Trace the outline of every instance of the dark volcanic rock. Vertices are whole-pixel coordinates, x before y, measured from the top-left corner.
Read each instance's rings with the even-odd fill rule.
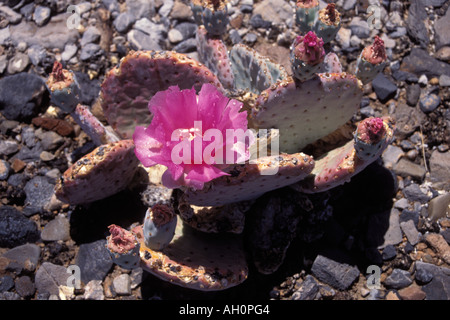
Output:
[[[413,73],[419,76],[423,73],[429,77],[438,77],[443,74],[446,75],[450,74],[450,65],[447,63],[438,60],[430,56],[426,51],[419,48],[413,48],[410,54],[404,58],[401,65],[400,70],[407,72]]]
[[[0,247],[5,247],[10,248],[30,242],[34,242],[40,239],[40,234],[35,223],[22,215],[22,213],[13,207],[9,206],[2,206],[0,209]]]

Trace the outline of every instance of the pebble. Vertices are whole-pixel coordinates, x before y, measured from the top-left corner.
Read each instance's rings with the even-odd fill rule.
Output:
[[[398,294],[402,300],[423,300],[427,297],[425,292],[421,290],[421,288],[415,285],[411,285],[411,286],[398,290]]]
[[[244,40],[246,43],[251,44],[255,43],[257,40],[257,35],[254,33],[250,33],[252,32],[245,34]]]
[[[60,240],[65,241],[70,239],[70,224],[68,219],[62,215],[58,215],[55,219],[51,220],[48,224],[46,224],[44,228],[41,232],[41,239],[44,241],[56,241]]]
[[[383,250],[382,253],[382,257],[384,261],[392,260],[392,259],[396,257],[397,254],[395,246],[391,245],[387,245]]]
[[[396,289],[401,289],[406,287],[412,284],[413,280],[412,282],[411,276],[408,271],[402,270],[397,268],[392,271],[392,272],[384,281],[384,285],[389,288]]]
[[[415,265],[416,269],[416,275],[419,271],[422,272],[432,274],[432,279],[424,285],[422,287],[422,291],[424,291],[426,295],[427,300],[450,300],[450,269],[445,267],[441,267],[428,263],[420,261],[416,261]]]
[[[0,155],[7,156],[11,155],[15,153],[19,150],[19,145],[16,141],[12,140],[0,140]]]
[[[0,180],[3,181],[8,179],[10,172],[11,167],[10,167],[9,163],[5,160],[0,160]]]
[[[174,1],[172,0],[165,0],[163,5],[160,7],[158,12],[160,16],[164,17],[168,17],[173,8],[174,4]]]
[[[414,246],[418,243],[420,239],[420,235],[416,228],[416,227],[413,220],[408,220],[400,223],[400,226],[403,232],[407,238],[410,244]]]
[[[384,164],[387,168],[392,169],[393,166],[396,165],[399,160],[404,154],[403,150],[399,147],[390,144],[386,149],[382,155],[382,159]]]
[[[81,39],[80,44],[82,47],[89,43],[97,43],[99,42],[101,37],[101,33],[97,28],[93,26],[88,26],[90,27],[86,28]]]
[[[27,182],[24,189],[26,196],[24,207],[24,214],[28,216],[38,213],[42,213],[45,211],[44,207],[48,204],[51,198],[54,193],[54,184],[51,184],[46,177],[40,176],[36,176]]]
[[[378,247],[382,249],[389,245],[396,245],[402,242],[403,238],[399,220],[400,211],[398,209],[392,208],[390,211],[389,220],[389,224],[388,228],[384,234],[383,238],[384,242]],[[376,228],[377,226],[378,225],[374,223],[373,227]]]
[[[134,30],[134,29],[127,33],[127,39],[134,50],[161,50],[161,48],[159,44],[155,41],[153,37],[149,36],[147,33],[137,30]]]
[[[403,192],[406,198],[411,201],[417,201],[421,203],[427,203],[430,199],[430,198],[427,194],[423,192],[418,184],[414,183],[412,183],[403,189]]]
[[[403,198],[400,199],[394,203],[394,208],[400,209],[402,210],[407,209],[410,205],[409,206],[409,201],[407,199]]]
[[[400,70],[408,72],[413,73],[419,76],[423,74],[430,77],[438,77],[443,74],[450,75],[450,65],[444,62],[438,60],[430,56],[427,51],[416,47],[413,47],[409,55],[403,58],[401,65]]]
[[[426,26],[424,22],[427,18],[427,14],[424,6],[421,0],[411,0],[409,9],[408,13],[408,17],[406,21],[406,25],[409,35],[414,41],[419,43],[421,47],[426,48],[429,42],[429,38]]]
[[[102,281],[100,280],[92,280],[88,282],[84,288],[84,293],[83,298],[86,300],[104,300],[105,298],[103,290]]]
[[[102,2],[106,9],[110,11],[111,12],[118,12],[120,11],[120,7],[118,1],[116,0],[102,0]]]
[[[39,246],[35,244],[31,243],[27,243],[22,245],[17,246],[9,250],[2,255],[2,257],[6,258],[15,263],[17,267],[21,270],[25,270],[31,272],[35,271],[35,269],[38,264],[40,258],[41,250]]]
[[[260,14],[263,20],[273,22],[271,23],[280,24],[284,23],[288,24],[289,20],[293,20],[293,9],[291,5],[287,2],[282,0],[262,0],[264,1],[259,1],[253,5],[253,14]],[[242,12],[242,5],[241,10]]]
[[[443,17],[439,18],[434,24],[435,36],[436,51],[437,50],[444,46],[449,45],[450,45],[450,11],[447,7],[446,13]]]
[[[261,15],[262,14],[253,14],[249,22],[251,26],[255,29],[262,28],[267,29],[271,27],[272,26],[272,22],[264,20]]]
[[[33,19],[39,27],[43,26],[45,24],[49,21],[51,13],[51,12],[50,8],[46,8],[48,7],[38,5],[35,9],[33,15]]]
[[[46,49],[42,46],[38,44],[37,45],[33,45],[28,48],[27,53],[30,60],[33,65],[36,66],[40,65],[47,55],[47,53]]]
[[[80,58],[83,62],[84,61],[95,58],[103,53],[103,51],[100,45],[92,43],[88,43],[81,49]]]
[[[446,193],[438,196],[429,201],[428,210],[428,216],[431,220],[436,221],[447,216],[450,216],[450,193],[448,192]]]
[[[127,12],[122,12],[115,18],[113,24],[117,31],[121,33],[127,32],[129,28],[135,23],[136,19],[131,13]]]
[[[183,22],[178,24],[173,28],[181,32],[182,36],[184,40],[189,38],[194,37],[197,29],[197,25],[194,23],[187,22]]]
[[[372,87],[376,94],[378,99],[383,103],[392,98],[395,97],[397,90],[397,86],[382,73],[379,73],[372,82]]]
[[[173,49],[174,51],[182,53],[187,53],[191,52],[196,51],[197,47],[197,44],[195,39],[194,38],[190,38],[176,45]]]
[[[422,181],[424,178],[426,173],[426,169],[421,165],[419,165],[404,158],[402,158],[393,166],[393,170],[396,174],[406,178],[406,177],[410,177],[419,181]]]
[[[170,42],[175,44],[181,42],[183,39],[183,35],[179,30],[175,29],[171,29],[168,33],[168,38]]]
[[[2,293],[8,291],[14,287],[14,280],[11,276],[7,275],[0,277],[0,293]]]
[[[424,113],[428,113],[434,111],[439,105],[441,101],[440,97],[437,95],[432,93],[420,99],[419,104],[420,108]]]
[[[356,17],[353,17],[349,25],[349,27],[352,31],[352,35],[356,35],[358,38],[363,39],[368,38],[370,35],[370,28],[366,20],[364,20],[359,17],[355,16]]]
[[[14,74],[19,73],[25,70],[29,64],[30,62],[28,55],[20,52],[17,52],[9,61],[8,65],[7,70],[9,74]]]
[[[113,283],[113,287],[116,294],[121,295],[130,295],[131,293],[131,280],[129,275],[127,274],[122,274],[114,278]]]
[[[58,265],[48,262],[43,262],[36,272],[35,277],[35,286],[37,291],[41,294],[46,294],[59,296],[60,292],[60,286],[67,286],[70,275],[67,268],[63,266]]]
[[[430,177],[433,187],[438,189],[449,190],[450,188],[450,151],[445,151],[447,152],[442,153],[437,150],[433,150],[429,162],[429,167],[431,176]]]
[[[87,283],[92,280],[103,280],[106,276],[110,270],[113,265],[111,257],[108,251],[105,246],[106,244],[106,239],[102,239],[94,242],[81,244],[78,251],[75,264],[80,267],[81,273],[81,282]]]
[[[183,20],[189,20],[192,16],[192,11],[190,6],[178,0],[176,0],[173,5],[170,15],[172,19]]]
[[[44,81],[36,74],[22,73],[4,77],[0,81],[0,106],[2,106],[2,114],[6,119],[20,121],[29,120],[38,114],[41,109],[41,101],[47,90],[46,89]]]
[[[430,282],[433,278],[433,273],[431,272],[426,268],[421,267],[420,268],[421,264],[426,264],[424,263],[419,261],[417,262],[416,263],[416,270],[414,276],[416,281],[420,284],[425,284]]]
[[[36,290],[35,286],[33,282],[29,276],[21,276],[15,280],[15,289],[18,294],[23,298],[27,298],[33,296]]]
[[[62,144],[63,144],[64,140],[60,135],[53,131],[47,131],[43,132],[42,129],[38,129],[35,133],[38,138],[40,139],[42,146],[42,148],[46,151],[54,150],[55,149]]]
[[[443,260],[448,264],[450,264],[450,247],[448,243],[445,240],[442,235],[435,233],[430,233],[425,236],[425,239],[426,243],[434,249],[442,260]]]
[[[293,293],[291,299],[294,300],[314,300],[317,295],[319,292],[320,287],[316,280],[311,275],[307,275],[304,280],[301,284],[299,288]]]
[[[417,84],[411,84],[406,86],[406,98],[407,104],[411,106],[415,106],[419,100],[421,91],[420,86]]]
[[[40,238],[40,233],[37,228],[36,224],[32,221],[23,216],[21,212],[15,208],[10,206],[2,206],[0,209],[0,247],[12,248],[13,247],[24,244],[28,242],[33,243]]]
[[[331,286],[336,289],[340,290],[344,290],[348,289],[359,276],[360,272],[356,266],[351,266],[345,263],[341,263],[321,255],[318,255],[314,261],[311,270],[314,276],[319,280]]]

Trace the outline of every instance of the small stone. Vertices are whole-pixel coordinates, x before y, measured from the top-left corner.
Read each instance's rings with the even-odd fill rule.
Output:
[[[447,216],[450,216],[450,193],[446,193],[436,197],[429,201],[428,212],[428,216],[431,220],[436,221]]]
[[[244,41],[250,44],[252,44],[256,42],[257,40],[257,35],[253,33],[247,33],[244,38]]]
[[[430,56],[427,51],[419,48],[413,47],[409,55],[403,58],[400,70],[412,73],[419,75],[424,74],[430,77],[436,76],[438,77],[443,74],[450,74],[450,65],[444,62],[438,60]]]
[[[372,82],[372,87],[376,94],[379,100],[383,103],[392,98],[396,95],[397,89],[397,88],[396,84],[391,81],[382,73],[379,73]]]
[[[304,280],[301,284],[299,288],[292,294],[292,300],[314,300],[320,289],[319,285],[315,279],[311,275],[307,275]]]
[[[4,253],[2,257],[9,259],[10,261],[14,261],[18,266],[20,268],[26,270],[33,273],[39,261],[41,250],[37,245],[30,243],[26,244],[17,246],[11,249]]]
[[[86,285],[84,289],[84,294],[83,296],[85,300],[104,300],[105,298],[103,290],[102,281],[100,280],[90,280]]]
[[[400,213],[398,209],[392,208],[390,211],[389,221],[389,225],[388,228],[384,234],[384,243],[378,247],[381,249],[384,248],[388,245],[396,245],[402,242],[403,238],[401,228],[400,229],[399,215]],[[374,227],[378,226],[375,223],[373,227]]]
[[[28,48],[27,53],[30,60],[33,65],[36,66],[40,65],[43,62],[47,55],[47,51],[46,50],[43,46],[39,45],[33,45]]]
[[[11,35],[9,25],[8,27],[0,29],[0,45],[4,45],[10,39]]]
[[[172,19],[183,20],[189,20],[189,18],[191,18],[193,14],[190,6],[180,1],[176,0],[172,8],[170,15]]]
[[[47,223],[41,233],[41,239],[44,241],[56,241],[60,240],[65,241],[70,239],[70,224],[68,219],[62,215],[58,215],[56,218]]]
[[[55,159],[55,155],[47,151],[42,151],[40,155],[40,159],[45,162],[47,162],[51,161]]]
[[[403,150],[399,147],[391,145],[388,145],[388,146],[382,155],[383,162],[386,167],[390,169],[395,165],[396,165],[399,160],[404,154]]]
[[[338,262],[321,255],[318,255],[314,261],[311,270],[315,277],[319,280],[328,284],[337,289],[341,290],[345,290],[350,287],[353,283],[359,276],[360,273],[357,267],[348,265],[349,264]]]
[[[34,10],[33,19],[36,23],[38,26],[42,26],[48,22],[50,18],[51,12],[50,8],[38,5]]]
[[[14,280],[11,276],[7,275],[0,277],[0,293],[2,293],[8,291],[14,287]]]
[[[436,50],[440,49],[442,47],[448,45],[450,45],[450,10],[448,9],[447,8],[446,14],[442,17],[437,20],[434,25],[435,35]]]
[[[176,45],[173,49],[174,51],[182,53],[187,53],[191,52],[196,51],[197,47],[196,41],[194,38],[190,38]]]
[[[367,21],[362,19],[361,18],[356,16],[357,17],[353,17],[349,25],[349,27],[351,30],[353,35],[356,35],[358,38],[363,39],[368,38],[370,35],[370,28]]]
[[[424,300],[426,296],[426,293],[422,291],[419,287],[415,285],[411,285],[411,286],[399,290],[398,293],[401,299],[404,300]]]
[[[430,233],[425,236],[426,243],[434,249],[442,260],[443,260],[448,264],[450,264],[450,247],[448,243],[445,240],[442,235],[435,233]]]
[[[157,41],[155,41],[154,37],[151,36],[146,33],[139,30],[134,30],[134,29],[127,33],[127,39],[134,50],[161,50],[161,48]]]
[[[439,105],[441,101],[440,97],[437,95],[432,93],[420,99],[419,104],[420,108],[424,113],[428,113],[434,111]]]
[[[401,199],[400,199],[394,203],[394,206],[395,208],[403,210],[409,208],[410,204],[409,206],[409,201],[407,199],[403,198]]]
[[[103,52],[102,48],[97,44],[91,43],[90,42],[81,49],[80,58],[83,62],[84,61],[95,58],[96,57],[102,54]]]
[[[25,162],[17,158],[13,160],[11,167],[15,173],[17,173],[21,171],[26,167],[26,163]]]
[[[439,78],[439,85],[442,87],[450,87],[450,76],[446,75],[441,75]]]
[[[413,106],[415,106],[419,100],[420,95],[421,91],[420,86],[417,84],[411,84],[406,86],[406,98],[408,105]]]
[[[114,291],[119,295],[130,295],[131,293],[131,280],[129,275],[127,274],[122,274],[115,278],[114,277],[113,283]]]
[[[260,14],[263,20],[271,22],[277,24],[283,24],[288,22],[288,20],[293,20],[293,9],[291,5],[287,2],[282,0],[262,0],[264,1],[259,1],[253,5],[253,14]],[[242,12],[242,5],[241,10]]]
[[[412,284],[412,281],[411,276],[408,271],[402,270],[398,268],[394,269],[390,276],[387,277],[384,282],[384,285],[389,288],[398,289],[404,288]]]
[[[14,57],[10,59],[8,65],[7,69],[8,73],[12,74],[19,73],[25,70],[29,64],[30,60],[27,54],[26,54],[19,52],[14,55]]]
[[[11,168],[8,162],[4,160],[0,160],[0,180],[3,181],[7,179],[8,179],[10,171],[10,167]]]
[[[416,261],[416,274],[421,270],[428,273],[432,274],[432,280],[423,285],[421,289],[426,293],[427,300],[450,300],[450,269],[446,267],[440,267],[433,264],[428,263],[420,261]],[[416,277],[417,280],[417,274]]]
[[[93,26],[89,26],[84,32],[81,40],[80,43],[82,47],[89,43],[97,43],[99,42],[101,37],[101,33],[97,28]]]
[[[430,271],[425,268],[417,268],[415,274],[415,280],[419,282],[417,283],[424,284],[429,283],[433,278],[433,273],[430,272]]]
[[[2,206],[0,209],[0,247],[4,247],[9,248],[24,244],[28,242],[34,243],[36,241],[40,238],[40,234],[35,223],[23,216],[23,214],[15,208],[10,206]]]
[[[54,193],[54,185],[50,183],[47,178],[41,176],[37,176],[28,181],[24,189],[26,197],[24,208],[24,214],[31,215],[36,213],[40,213],[44,212],[44,208],[48,203]]]
[[[249,22],[251,26],[255,29],[262,28],[266,29],[271,27],[272,25],[273,24],[269,21],[265,21],[262,17],[261,14],[253,14]]]
[[[139,267],[137,268],[132,269],[130,276],[131,282],[131,289],[135,289],[136,288],[141,284],[143,277],[143,269]]]
[[[413,220],[408,220],[404,222],[399,223],[401,227],[410,244],[414,246],[415,245],[419,242],[419,233],[416,228]]]
[[[383,249],[382,256],[383,260],[386,261],[391,260],[396,257],[397,253],[395,247],[392,245],[388,245]]]
[[[154,1],[142,0],[128,0],[124,1],[126,2],[127,11],[131,13],[136,19],[140,19],[145,17],[152,18],[155,14],[155,10]]]
[[[72,125],[66,121],[62,119],[49,118],[43,117],[37,117],[32,119],[32,122],[35,126],[44,128],[44,129],[53,131],[60,135],[64,137],[72,135],[74,133],[74,129]]]
[[[35,277],[35,286],[37,291],[41,294],[47,293],[51,295],[59,296],[60,291],[59,288],[61,286],[67,286],[68,281],[70,276],[66,267],[58,265],[48,262],[44,262],[39,268],[36,272]]]
[[[81,282],[87,283],[92,280],[103,280],[106,276],[113,265],[113,262],[109,253],[105,246],[107,241],[103,239],[94,242],[82,244],[80,245],[78,253],[76,257],[76,265],[80,267],[81,275]]]
[[[165,0],[162,6],[160,7],[158,12],[160,16],[164,17],[168,17],[173,8],[174,2],[173,0]]]
[[[168,38],[171,43],[178,43],[182,41],[183,39],[183,35],[179,30],[175,29],[171,29],[168,34]]]
[[[134,23],[136,19],[131,13],[127,12],[122,12],[115,18],[113,24],[116,29],[118,32],[123,33],[127,31]]]
[[[19,146],[17,142],[13,140],[1,140],[0,143],[0,155],[8,156],[13,154],[17,152],[19,150]]]
[[[437,150],[434,150],[431,155],[430,160],[430,172],[431,174],[430,179],[434,187],[438,189],[449,190],[450,188],[450,150],[442,153]]]
[[[419,185],[412,183],[403,189],[403,192],[406,198],[411,201],[417,201],[421,203],[425,203],[428,202],[430,197],[421,190]]]
[[[20,22],[22,18],[21,14],[18,13],[14,10],[7,6],[2,6],[4,5],[0,6],[0,14],[4,17],[12,24],[16,24]]]
[[[34,295],[35,291],[35,286],[30,277],[28,276],[22,276],[18,278],[17,278],[15,282],[15,289],[18,294],[23,298],[27,298]]]

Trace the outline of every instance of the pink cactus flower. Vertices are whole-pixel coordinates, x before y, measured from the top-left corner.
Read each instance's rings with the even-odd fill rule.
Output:
[[[322,39],[318,37],[313,31],[309,31],[305,36],[299,36],[295,39],[294,46],[294,51],[295,57],[304,62],[311,65],[316,65],[324,60],[325,55],[325,51],[323,47],[324,43]]]
[[[136,127],[133,137],[135,145],[135,154],[144,166],[149,167],[159,164],[167,167],[162,178],[163,184],[169,188],[176,188],[186,186],[201,190],[205,183],[221,176],[228,174],[221,170],[227,164],[231,164],[227,155],[227,161],[223,161],[226,152],[233,151],[233,159],[238,163],[249,159],[248,147],[253,141],[251,136],[241,144],[233,139],[225,139],[230,130],[234,132],[242,132],[247,131],[247,112],[240,112],[243,104],[237,100],[226,98],[214,85],[204,83],[197,97],[195,88],[182,90],[175,86],[170,87],[166,90],[158,92],[149,102],[149,109],[153,116],[151,124],[147,127]]]

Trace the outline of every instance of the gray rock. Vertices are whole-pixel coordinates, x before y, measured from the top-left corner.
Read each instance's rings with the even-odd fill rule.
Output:
[[[129,275],[127,274],[122,274],[113,279],[113,287],[115,292],[119,295],[130,295],[131,293],[131,280]]]
[[[450,188],[450,151],[442,152],[442,153],[437,150],[434,150],[431,155],[430,160],[430,172],[431,174],[430,179],[434,187],[438,189],[449,190]]]
[[[97,28],[93,26],[89,26],[85,31],[80,42],[80,43],[83,48],[86,44],[91,43],[97,43],[99,42],[101,37],[101,33]]]
[[[37,130],[36,135],[41,141],[42,146],[43,150],[48,151],[54,150],[56,148],[61,145],[64,141],[64,139],[54,131],[46,131],[44,132]]]
[[[145,17],[146,18],[152,18],[155,14],[155,9],[154,0],[126,0],[126,5],[127,11],[131,13],[137,20]]]
[[[0,277],[0,293],[2,293],[8,291],[14,287],[14,280],[11,276],[7,275]]]
[[[48,179],[42,176],[36,176],[26,183],[24,190],[26,197],[24,208],[24,214],[31,215],[36,213],[40,213],[44,212],[46,207],[50,201],[51,198],[54,193],[54,184],[49,183]]]
[[[33,22],[22,21],[21,23],[10,27],[11,39],[16,46],[20,42],[25,41],[29,47],[33,45],[38,44],[48,49],[58,48],[62,51],[67,43],[76,43],[79,36],[79,34],[77,30],[67,28],[67,13],[52,16],[48,23],[41,27],[39,27]]]
[[[22,269],[30,271],[34,271],[38,264],[40,258],[41,250],[39,246],[35,244],[31,243],[27,243],[13,248],[4,253],[2,257],[8,258],[10,261],[14,261]]]
[[[324,256],[318,255],[314,261],[311,270],[314,276],[319,280],[331,286],[336,289],[341,290],[346,290],[356,281],[360,274],[359,269],[355,266],[351,266],[345,263],[341,263],[330,259]]]
[[[345,0],[343,5],[342,7],[345,11],[353,9],[355,7],[357,0]]]
[[[359,17],[354,17],[350,23],[349,26],[352,32],[352,35],[356,35],[358,38],[363,39],[368,38],[370,35],[370,28],[366,20],[364,20]]]
[[[250,32],[245,35],[244,40],[247,43],[252,44],[256,42],[257,40],[257,35],[254,33]]]
[[[30,148],[26,146],[22,146],[22,147],[19,152],[12,157],[12,160],[17,159],[19,159],[25,162],[36,161],[40,160],[40,154],[42,153],[43,149],[41,144],[38,140],[34,146],[34,147]]]
[[[67,286],[70,275],[71,276],[66,267],[58,265],[48,262],[44,262],[37,271],[35,275],[35,286],[37,290],[40,294],[44,294],[55,295],[59,296],[59,286]]]
[[[422,191],[419,185],[415,183],[411,183],[411,184],[404,188],[403,192],[406,198],[411,201],[417,201],[421,203],[425,203],[429,201],[430,197],[425,193]]]
[[[40,65],[47,55],[47,53],[46,49],[42,46],[38,44],[39,45],[32,45],[32,46],[28,48],[27,53],[30,60],[33,65],[36,66]]]
[[[444,218],[448,215],[450,215],[450,208],[449,210],[450,202],[450,193],[448,192],[446,193],[438,196],[429,201],[428,212],[428,216],[431,220],[436,221],[440,219],[440,218]]]
[[[42,26],[48,22],[50,18],[51,12],[50,8],[43,6],[37,5],[34,11],[33,18],[36,23],[38,26]]]
[[[152,40],[158,43],[166,36],[167,32],[167,31],[164,25],[155,23],[146,18],[143,18],[135,22],[134,29],[141,31],[148,35]]]
[[[450,76],[446,75],[441,75],[439,78],[439,85],[442,87],[450,87]]]
[[[40,238],[40,234],[35,223],[22,215],[22,213],[13,207],[9,206],[2,206],[0,209],[0,247],[12,248],[29,242],[33,243]]]
[[[382,73],[379,73],[372,82],[372,87],[376,94],[379,100],[383,103],[392,98],[396,96],[397,87],[395,83],[394,83],[390,80]]]
[[[2,55],[1,57],[0,55],[0,74],[1,74],[5,71],[8,64],[8,60],[6,55]]]
[[[387,288],[398,289],[396,290],[401,289],[406,287],[412,284],[413,280],[412,282],[411,276],[408,271],[402,270],[397,268],[395,269],[394,269],[392,273],[385,279],[384,284]]]
[[[142,283],[143,277],[143,269],[139,267],[137,268],[132,269],[130,276],[131,282],[131,289],[135,289],[137,287]]]
[[[418,107],[411,107],[403,103],[399,103],[395,109],[393,116],[395,120],[396,124],[395,131],[395,136],[401,140],[406,138],[416,131],[417,128],[425,121],[425,117],[424,113],[420,111]]]
[[[398,161],[398,163],[393,166],[393,171],[397,174],[403,177],[408,177],[408,176],[421,181],[425,177],[426,171],[424,167],[420,165],[414,163],[404,158],[403,158]]]
[[[187,39],[195,36],[197,25],[194,23],[187,22],[183,22],[178,24],[177,24],[174,29],[180,31],[183,36],[183,39]]]
[[[72,58],[74,57],[78,50],[78,48],[76,44],[66,44],[64,50],[61,55],[61,59],[64,61],[68,61]]]
[[[19,73],[25,70],[29,64],[30,62],[28,55],[20,52],[17,52],[9,61],[8,65],[7,70],[9,74],[14,74]]]
[[[131,48],[135,50],[162,50],[159,44],[159,43],[154,40],[154,37],[150,36],[144,32],[137,30],[134,30],[134,29],[127,33],[127,39],[130,44]]]
[[[197,44],[195,39],[194,38],[190,38],[176,45],[173,49],[174,51],[182,53],[187,53],[192,52],[197,50]]]
[[[103,5],[111,12],[118,12],[120,11],[120,7],[118,1],[116,0],[102,0]]]
[[[19,150],[19,146],[17,142],[13,140],[1,140],[0,143],[0,155],[3,155],[8,156],[15,153]]]
[[[83,298],[86,300],[104,300],[105,298],[103,290],[102,281],[100,280],[90,280],[86,285],[84,289],[84,293]]]
[[[382,254],[382,258],[384,261],[391,260],[396,257],[397,253],[395,246],[391,245],[388,245],[383,249]]]
[[[175,1],[169,16],[173,19],[180,20],[178,21],[189,20],[192,16],[193,14],[190,6],[187,4],[181,1]]]
[[[15,289],[18,294],[23,298],[27,298],[33,296],[35,292],[35,286],[33,282],[29,276],[22,276],[18,278],[17,278],[15,282]]]
[[[16,24],[20,22],[23,16],[12,9],[6,6],[0,6],[0,14],[4,17],[12,24]]]
[[[416,228],[415,224],[413,220],[408,220],[404,222],[399,223],[402,230],[407,238],[410,244],[414,246],[418,243],[420,239],[418,230]]]
[[[437,95],[433,93],[427,95],[420,99],[419,104],[420,108],[424,113],[428,113],[434,111],[439,105],[441,101],[440,97]]]
[[[426,26],[424,22],[427,18],[427,14],[421,0],[411,0],[408,15],[406,22],[407,31],[410,36],[414,41],[419,43],[421,47],[426,48],[429,42],[429,38],[428,33]]]
[[[394,208],[396,208],[402,210],[409,208],[410,205],[408,200],[404,198],[402,198],[400,199],[394,203]]]
[[[174,1],[172,0],[165,0],[162,6],[160,7],[158,12],[160,16],[164,17],[168,17],[173,7],[174,3]]]
[[[5,293],[0,293],[0,300],[9,300],[7,301],[14,300],[20,300],[21,297],[16,293],[12,292],[3,292]]]
[[[10,28],[8,25],[7,27],[0,29],[0,45],[5,45],[11,38]]]
[[[103,52],[102,47],[101,49],[100,45],[92,43],[88,43],[88,44],[81,48],[80,59],[83,61],[89,60],[101,55]]]
[[[171,43],[178,43],[182,41],[183,39],[183,35],[179,30],[175,29],[171,29],[168,34],[168,38]]]
[[[41,232],[41,239],[44,241],[56,241],[60,240],[65,241],[70,239],[70,224],[68,219],[64,216],[58,215],[57,217],[46,224],[44,228]]]
[[[383,243],[379,247],[379,249],[383,249],[388,245],[396,245],[402,242],[403,238],[402,232],[400,226],[399,217],[400,219],[400,212],[398,209],[392,208],[390,212],[389,219],[389,224],[387,229],[383,237]],[[380,228],[379,224],[372,223],[374,224],[369,227]]]
[[[292,300],[314,300],[317,294],[319,293],[320,287],[316,280],[311,275],[307,275],[304,280],[301,284],[299,288],[292,294]]]
[[[384,165],[388,168],[392,168],[399,160],[404,154],[403,150],[397,146],[389,145],[386,149],[384,153],[382,154],[382,158]]]
[[[44,81],[38,76],[34,74],[24,73],[21,73],[5,77],[0,80],[0,110],[5,118],[10,120],[27,121],[36,116],[41,110],[41,105],[44,95],[47,91]]]
[[[136,19],[130,12],[122,12],[115,18],[113,24],[117,31],[121,33],[127,32],[129,28],[135,23]]]
[[[253,14],[260,14],[263,20],[270,21],[277,24],[281,24],[293,19],[293,9],[289,3],[285,1],[281,0],[264,0],[260,2],[258,1],[253,7]]]
[[[415,106],[419,100],[420,94],[421,92],[420,85],[416,84],[411,84],[406,86],[406,96],[407,104],[411,106]]]
[[[438,77],[443,74],[450,75],[450,65],[447,63],[438,60],[430,56],[427,51],[419,48],[413,47],[409,55],[403,58],[400,70],[416,74],[418,76],[424,74],[429,77]]]
[[[76,265],[80,267],[81,273],[81,282],[87,283],[92,280],[103,280],[113,266],[113,262],[109,253],[105,246],[107,241],[102,239],[94,242],[80,245],[80,247],[76,257]]]
[[[437,50],[444,46],[449,45],[450,45],[450,10],[447,8],[446,14],[435,22],[434,26],[435,32],[435,36],[436,50]]]
[[[172,197],[173,189],[170,189],[163,186],[161,186],[149,184],[146,188],[141,194],[141,198],[143,203],[148,207],[152,207],[156,204],[165,204],[169,205],[172,201]]]
[[[426,300],[450,300],[450,269],[445,267],[441,267],[431,264],[419,261],[416,261],[415,268],[416,266],[416,280],[419,272],[426,274],[425,278],[423,274],[419,275],[419,279],[424,280],[428,280],[430,277],[429,273],[432,275],[432,279],[425,284],[422,289],[426,294]]]
[[[8,179],[11,167],[10,167],[9,163],[5,160],[0,160],[0,181],[4,181],[4,180]]]

